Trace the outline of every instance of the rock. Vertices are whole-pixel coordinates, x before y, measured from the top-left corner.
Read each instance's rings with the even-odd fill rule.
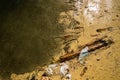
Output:
[[[116,17],[119,17],[119,15],[116,15]]]
[[[98,61],[100,61],[100,58],[95,59]]]

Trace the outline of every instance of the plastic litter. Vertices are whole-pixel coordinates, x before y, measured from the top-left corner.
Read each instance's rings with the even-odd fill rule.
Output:
[[[46,73],[48,76],[53,75],[53,71],[56,67],[57,69],[57,64],[51,64],[47,67],[49,68],[46,68]]]
[[[60,69],[60,73],[61,77],[63,77],[67,74],[68,70],[66,70],[70,67],[65,63],[62,63],[62,65]]]
[[[51,64],[47,67],[54,69],[57,68],[57,64]]]
[[[86,56],[90,53],[88,51],[89,49],[86,45],[86,47],[82,49],[80,53],[78,61],[79,60],[80,61]]]
[[[71,74],[67,73],[69,74],[66,74],[66,80],[71,80]]]
[[[46,74],[49,76],[53,75],[53,71],[49,66],[46,70]]]

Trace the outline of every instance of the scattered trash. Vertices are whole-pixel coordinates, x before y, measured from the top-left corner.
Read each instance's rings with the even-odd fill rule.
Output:
[[[57,69],[57,64],[52,64],[48,65],[48,67],[46,69],[45,75],[46,74],[48,76],[52,76],[53,75],[53,71],[56,67]]]
[[[65,77],[68,72],[69,68],[69,66],[65,63],[64,62],[62,63],[61,64],[60,72],[61,78]]]
[[[47,76],[49,76],[53,75],[53,70],[52,69],[48,67],[46,70],[46,72],[45,72]]]
[[[80,53],[79,58],[78,60],[81,61],[81,60],[90,53],[88,51],[89,49],[87,45],[86,47],[82,49]]]
[[[102,40],[108,37],[107,36],[102,36],[103,37],[97,38],[88,43],[78,47],[79,50],[72,53],[69,53],[69,54],[65,54],[66,55],[60,56],[60,59],[58,60],[58,62],[63,62],[63,61],[69,60],[79,55],[79,60],[81,60],[83,56],[84,57],[84,56],[88,55],[87,50],[88,50],[88,52],[90,52],[100,48],[105,47],[113,43],[114,43],[113,40],[108,39],[108,40]],[[85,48],[85,51],[83,50]],[[88,49],[87,47],[89,47]],[[82,54],[79,54],[82,53]],[[85,47],[86,47],[86,48]],[[82,51],[81,51],[82,50]],[[86,52],[85,52],[86,51]]]
[[[69,80],[71,80],[71,74],[67,73],[66,75],[66,79]]]

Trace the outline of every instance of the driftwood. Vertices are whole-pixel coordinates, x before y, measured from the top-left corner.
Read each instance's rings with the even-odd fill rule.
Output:
[[[75,57],[79,55],[81,50],[85,47],[88,46],[89,48],[88,52],[89,51],[90,52],[100,48],[108,45],[114,42],[112,40],[108,40],[104,41],[106,40],[102,40],[108,36],[103,36],[103,37],[95,39],[96,40],[91,41],[91,42],[81,46],[79,46],[79,50],[75,52],[66,54],[60,57],[59,61],[62,62],[66,60],[68,60]]]

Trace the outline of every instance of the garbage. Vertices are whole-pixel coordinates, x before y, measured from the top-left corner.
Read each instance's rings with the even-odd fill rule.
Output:
[[[66,63],[63,62],[61,65],[60,72],[61,78],[66,77],[64,76],[68,73],[69,67]]]
[[[66,74],[66,79],[69,80],[71,80],[71,74],[69,73]]]
[[[57,64],[52,64],[48,65],[48,67],[46,69],[46,74],[49,76],[53,75],[53,71],[56,67],[57,69]]]
[[[53,69],[56,68],[57,68],[57,64],[50,64],[48,67]]]
[[[89,54],[87,53],[85,53],[85,55],[80,54],[82,55],[79,54],[83,52],[79,52],[84,49],[82,48],[85,48],[87,45],[89,48],[88,52],[91,52],[97,49],[101,49],[100,48],[108,46],[112,44],[113,42],[114,44],[114,41],[109,39],[107,40],[102,40],[108,37],[106,35],[101,37],[100,38],[96,38],[90,42],[86,44],[82,45],[78,47],[79,49],[79,50],[72,53],[67,54],[60,56],[60,60],[59,58],[58,62],[62,62],[68,60],[69,60],[77,56],[81,56],[85,57],[84,56]],[[83,57],[79,57],[79,61],[80,59],[81,58]],[[87,49],[87,48],[86,47],[86,49]]]
[[[45,72],[47,76],[49,76],[53,75],[53,70],[52,69],[48,67],[46,70],[46,72]]]
[[[89,48],[86,46],[85,48],[81,50],[79,57],[78,61],[79,60],[80,62],[83,58],[89,54],[89,51],[88,53]]]

